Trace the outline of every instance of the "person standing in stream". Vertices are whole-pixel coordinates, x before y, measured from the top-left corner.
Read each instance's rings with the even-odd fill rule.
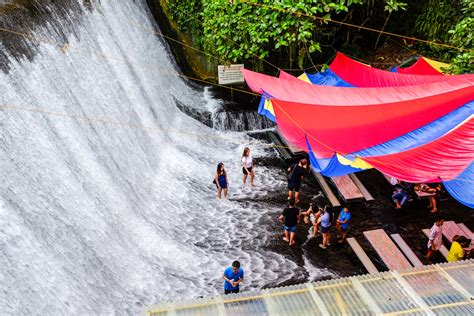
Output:
[[[227,198],[228,192],[228,183],[227,176],[226,172],[224,168],[224,163],[220,162],[217,167],[213,182],[216,186],[218,190],[217,196],[220,199],[222,195],[222,191],[224,194],[224,198]]]
[[[301,159],[297,164],[293,164],[289,167],[288,172],[289,172],[288,177],[288,200],[291,200],[293,197],[293,190],[295,193],[295,205],[299,202],[301,182],[305,175],[307,175],[309,168],[307,159]]]
[[[250,182],[251,186],[254,186],[254,172],[253,168],[254,168],[252,153],[251,155],[250,150],[247,146],[243,151],[242,160],[242,164],[243,180],[243,184],[245,187],[248,175],[250,175]]]
[[[298,222],[299,222],[300,213],[299,209],[295,207],[295,202],[292,198],[289,202],[289,207],[285,208],[281,215],[277,218],[281,221],[285,220],[284,221],[284,235],[283,240],[289,243],[290,246],[292,246],[296,243],[294,239]]]

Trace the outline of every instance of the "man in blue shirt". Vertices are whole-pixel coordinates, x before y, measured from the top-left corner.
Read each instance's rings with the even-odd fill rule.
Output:
[[[243,280],[244,276],[244,272],[242,268],[240,268],[240,263],[239,261],[235,261],[232,263],[232,267],[229,267],[224,271],[223,278],[225,280],[224,285],[224,290],[225,294],[234,293],[239,293],[239,285]]]
[[[337,228],[340,233],[341,231],[342,236],[340,240],[337,242],[341,243],[345,240],[350,219],[351,219],[351,215],[347,207],[344,207],[341,211],[338,218],[337,223]]]

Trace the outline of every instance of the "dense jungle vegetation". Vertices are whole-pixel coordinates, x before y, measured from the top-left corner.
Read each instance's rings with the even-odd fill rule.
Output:
[[[168,11],[180,30],[190,35],[194,42],[194,46],[229,63],[244,62],[259,70],[270,69],[264,60],[278,65],[282,68],[304,68],[327,63],[337,50],[359,58],[375,51],[385,42],[410,51],[412,55],[418,54],[452,64],[445,72],[454,73],[473,72],[474,53],[473,48],[474,10],[474,1],[470,0],[169,0],[164,2]],[[408,37],[403,38],[328,21],[330,19],[373,29],[395,33]],[[453,48],[415,40],[420,39],[453,46]]]

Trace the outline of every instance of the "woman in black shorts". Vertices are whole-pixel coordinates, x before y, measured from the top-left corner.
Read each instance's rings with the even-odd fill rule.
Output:
[[[249,174],[250,176],[250,182],[253,187],[254,185],[254,173],[253,169],[254,165],[253,162],[253,158],[250,152],[250,148],[245,148],[243,152],[242,159],[243,182],[243,183],[245,187],[246,183],[246,181]]]

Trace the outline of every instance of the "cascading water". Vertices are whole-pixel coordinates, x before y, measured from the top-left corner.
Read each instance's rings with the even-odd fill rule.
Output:
[[[206,101],[206,107],[202,107],[190,106],[177,101],[177,105],[180,110],[186,114],[213,128],[218,130],[239,131],[262,131],[274,127],[275,124],[259,115],[256,111],[228,110],[227,107],[235,107],[236,104],[225,105],[223,100],[214,99],[207,86],[203,94]]]
[[[257,168],[257,189],[250,191],[240,187],[240,155],[245,146],[252,147],[255,157],[274,155],[264,144],[241,133],[212,129],[181,112],[175,103],[208,110],[210,99],[203,91],[191,87],[176,75],[176,68],[162,43],[152,31],[153,22],[144,1],[94,1],[94,9],[84,7],[80,1],[71,8],[61,8],[72,21],[75,15],[81,16],[77,23],[64,23],[59,19],[31,31],[31,35],[64,43],[64,35],[58,35],[58,28],[67,36],[68,45],[62,48],[51,43],[31,43],[34,58],[16,58],[4,50],[9,70],[0,73],[0,178],[0,312],[19,314],[136,313],[151,304],[171,299],[189,298],[221,292],[223,270],[233,259],[240,259],[247,273],[244,288],[248,290],[289,280],[297,267],[294,262],[264,248],[268,233],[261,221],[279,210],[257,200],[284,188],[285,177],[275,168],[261,166]],[[211,181],[218,161],[226,163],[230,179],[230,200],[217,202]]]

